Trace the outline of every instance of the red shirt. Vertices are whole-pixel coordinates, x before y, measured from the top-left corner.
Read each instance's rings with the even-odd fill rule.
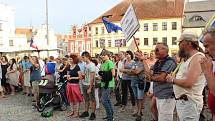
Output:
[[[211,92],[210,94],[210,90],[209,89],[208,98],[208,104],[210,111],[211,109],[212,114],[215,114],[215,97]],[[215,76],[215,73],[214,74]]]

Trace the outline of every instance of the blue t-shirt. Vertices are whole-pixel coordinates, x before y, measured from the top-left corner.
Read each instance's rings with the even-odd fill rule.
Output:
[[[171,98],[173,94],[173,85],[171,83],[163,82],[159,82],[155,80],[152,81],[154,81],[153,84],[153,92],[155,96],[156,97],[160,99],[164,99]],[[176,68],[176,64],[175,61],[171,60],[168,60],[165,62],[161,65],[160,64],[161,68],[159,72],[153,72],[154,75],[159,74],[162,72],[164,72],[168,74],[169,74]],[[154,67],[152,68],[156,68],[155,66],[156,66],[155,64]]]

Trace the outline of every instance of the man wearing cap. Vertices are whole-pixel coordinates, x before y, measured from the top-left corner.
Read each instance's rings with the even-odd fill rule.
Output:
[[[205,54],[210,56],[207,56],[201,60],[201,66],[206,78],[209,90],[208,97],[208,103],[209,109],[210,109],[213,116],[211,117],[213,118],[212,121],[215,121],[215,60],[214,62],[215,56],[215,28],[208,28],[204,33],[204,39],[203,44],[205,48]]]
[[[200,51],[201,49],[198,44],[198,37],[195,33],[185,32],[181,34],[181,36],[178,42],[179,42],[179,57],[185,59],[185,61],[181,63],[178,72],[175,77],[170,75],[167,76],[167,82],[173,83],[174,85],[173,86],[174,92],[176,99],[176,105],[177,113],[179,117],[180,121],[198,121],[200,117],[200,114],[202,110],[203,106],[203,97],[202,92],[205,86],[205,79],[204,74],[201,68],[200,61],[204,56],[204,54]]]

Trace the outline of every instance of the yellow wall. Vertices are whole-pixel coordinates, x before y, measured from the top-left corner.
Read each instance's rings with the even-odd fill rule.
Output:
[[[153,39],[154,37],[158,38],[158,42],[162,42],[162,37],[167,37],[167,43],[170,49],[170,54],[171,52],[171,51],[178,50],[178,45],[172,45],[172,37],[177,37],[178,40],[179,38],[182,30],[181,27],[181,18],[173,18],[171,19],[163,19],[145,20],[141,20],[139,21],[140,25],[140,29],[135,35],[136,38],[140,38],[140,44],[139,48],[143,51],[145,52],[149,52],[154,49],[153,43]],[[104,27],[104,24],[102,23],[98,23],[100,24],[95,24],[91,25],[92,36],[93,52],[92,50],[93,55],[96,53],[100,53],[100,52],[102,48],[98,47],[97,49],[96,44],[96,40],[105,39],[105,48],[113,52],[113,53],[117,53],[118,51],[118,47],[115,47],[115,40],[118,39],[124,39],[124,36],[122,32],[114,33],[113,32],[109,34],[107,32],[105,27],[105,33],[103,35],[102,32],[101,27]],[[167,22],[167,30],[165,31],[162,30],[162,22]],[[127,47],[120,48],[119,50],[127,50],[127,48],[133,40],[132,38],[126,45]],[[172,30],[172,22],[177,22],[177,30]],[[153,23],[158,23],[158,31],[153,31]],[[144,31],[144,23],[148,23],[148,31]],[[148,41],[149,45],[145,46],[144,43],[144,38],[148,38]],[[108,40],[111,40],[112,42],[112,43],[111,47],[108,47]],[[98,27],[98,34],[95,34],[95,28]],[[120,26],[120,23],[118,22],[114,23]]]

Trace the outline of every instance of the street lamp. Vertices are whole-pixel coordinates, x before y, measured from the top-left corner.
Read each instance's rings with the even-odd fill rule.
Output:
[[[49,46],[49,30],[48,26],[49,28],[48,23],[48,0],[46,0],[46,28],[47,32],[46,35],[47,33],[46,39],[47,37],[47,46],[48,48]],[[48,56],[49,58],[49,52],[47,47],[47,58]]]

